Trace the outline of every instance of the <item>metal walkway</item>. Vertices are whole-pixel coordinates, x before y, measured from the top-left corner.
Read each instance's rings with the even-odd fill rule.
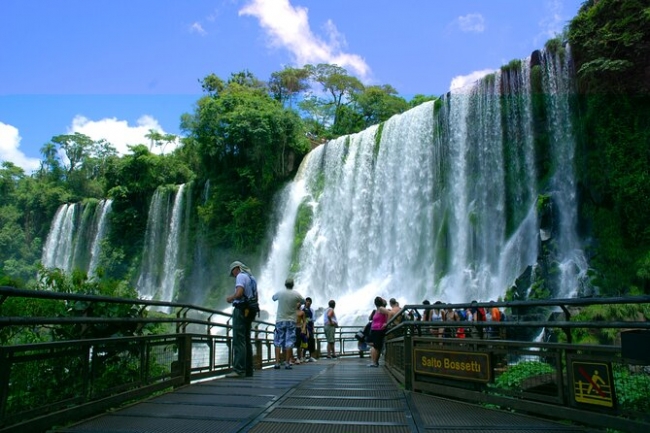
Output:
[[[65,428],[53,430],[58,433],[136,433],[250,432],[255,433],[342,433],[483,432],[579,432],[583,429],[521,415],[492,410],[469,404],[404,391],[383,368],[367,368],[368,358],[326,360],[294,366],[292,370],[281,370],[268,369],[256,372],[254,378],[230,379],[222,378],[194,384]]]

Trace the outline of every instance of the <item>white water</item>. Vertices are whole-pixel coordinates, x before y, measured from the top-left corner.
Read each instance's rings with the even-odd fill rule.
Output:
[[[305,158],[294,181],[283,191],[272,243],[258,277],[262,307],[274,314],[275,306],[270,298],[291,274],[299,292],[314,299],[314,308],[325,307],[329,299],[336,299],[338,313],[343,323],[364,322],[375,296],[396,297],[402,304],[419,303],[424,299],[457,302],[473,300],[488,301],[503,295],[525,268],[536,264],[540,239],[536,210],[537,194],[551,194],[560,220],[558,233],[552,233],[561,276],[559,297],[574,295],[587,266],[575,228],[577,222],[576,189],[573,165],[575,139],[569,111],[570,81],[570,59],[543,53],[542,62],[544,94],[552,95],[546,108],[550,138],[549,165],[555,168],[548,188],[536,184],[534,141],[529,58],[523,61],[519,70],[495,74],[445,96],[437,112],[433,103],[426,103],[367,130],[320,145]],[[187,209],[191,207],[183,192],[191,189],[181,185],[175,193],[160,187],[152,197],[137,288],[142,297],[173,301],[184,277],[188,227]],[[77,217],[82,208],[80,204],[62,205],[56,213],[43,252],[43,264],[71,271],[75,258],[75,228],[88,219]],[[193,247],[192,276],[200,303],[203,286],[211,283],[208,268],[211,254],[199,240]],[[110,204],[106,202],[95,211],[95,221],[101,215],[91,248],[89,272],[94,274]],[[206,183],[202,200],[206,200],[211,187]],[[298,223],[309,226],[296,233]]]
[[[569,78],[571,56],[567,46],[567,53],[563,60],[559,54],[553,55],[545,52],[545,65],[547,69],[544,75],[544,92],[551,95],[550,101],[552,105],[549,117],[551,135],[552,152],[556,157],[557,168],[551,181],[553,190],[552,194],[554,199],[564,211],[560,215],[560,233],[558,237],[561,260],[559,267],[561,271],[562,291],[558,297],[571,297],[575,295],[578,289],[580,280],[586,273],[587,263],[575,230],[577,223],[577,209],[575,205],[577,192],[576,188],[573,161],[575,152],[575,138],[573,126],[569,114],[569,97],[572,91]]]
[[[176,192],[168,235],[165,248],[163,272],[160,300],[167,301],[172,301],[176,292],[176,287],[182,271],[178,265],[181,224],[183,205],[184,192],[185,184],[179,186],[178,191]]]
[[[185,184],[179,186],[173,194],[173,202],[171,193],[162,188],[158,188],[152,198],[149,210],[141,270],[136,287],[140,296],[145,299],[154,299],[164,301],[173,301],[179,280],[182,275],[181,265],[179,263],[182,226],[183,218],[183,209]]]
[[[94,276],[98,263],[101,250],[101,243],[105,236],[107,224],[107,216],[109,215],[113,201],[111,199],[103,200],[98,204],[99,212],[99,217],[98,219],[96,233],[93,240],[91,248],[91,258],[88,271],[89,278],[90,277]]]
[[[75,269],[87,272],[89,276],[93,276],[101,250],[101,241],[105,235],[106,219],[112,204],[112,200],[102,200],[98,202],[85,204],[79,203],[61,205],[53,218],[52,225],[43,249],[42,263],[45,268],[58,268],[67,273],[71,272]]]
[[[64,270],[68,270],[67,265],[71,260],[73,247],[72,245],[75,209],[75,204],[65,204],[60,206],[55,214],[50,231],[43,249],[42,263],[45,268],[59,268]]]
[[[389,120],[384,124],[377,152],[375,138],[378,128],[373,127],[354,135],[338,138],[315,149],[304,159],[299,178],[287,188],[291,192],[281,206],[282,217],[274,232],[274,243],[260,276],[262,304],[271,306],[270,295],[280,287],[292,268],[297,269],[295,290],[313,298],[315,308],[324,307],[329,299],[336,299],[339,318],[345,323],[362,323],[370,310],[375,296],[396,297],[401,304],[420,303],[423,299],[459,302],[496,300],[528,266],[534,265],[538,256],[539,232],[535,206],[538,192],[534,162],[532,103],[527,58],[515,74],[505,76],[500,72],[445,97],[442,108],[434,114],[434,103],[427,103]],[[568,109],[568,67],[545,54],[542,59],[546,92],[553,92],[551,86],[559,86],[547,109],[553,132],[550,157],[557,168],[552,181],[555,202],[562,219],[559,247],[565,259],[561,295],[574,293],[577,275],[585,269],[575,228],[576,216],[575,183],[572,165],[575,142]],[[313,213],[312,223],[298,252],[294,251],[294,224],[300,206],[308,206]],[[502,88],[516,96],[502,111]]]

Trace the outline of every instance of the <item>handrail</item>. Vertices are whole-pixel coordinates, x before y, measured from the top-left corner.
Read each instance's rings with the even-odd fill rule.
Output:
[[[53,325],[146,324],[169,324],[168,333],[114,338],[93,338],[9,346],[0,346],[0,431],[26,431],[24,418],[44,413],[40,419],[41,425],[54,419],[68,421],[79,414],[89,415],[89,411],[107,409],[99,404],[110,394],[113,404],[198,380],[225,374],[231,371],[232,324],[230,313],[182,303],[39,291],[0,287],[0,311],[9,297],[37,298],[59,301],[82,301],[127,304],[139,307],[138,317],[48,317],[0,316],[0,327],[33,327]],[[446,322],[405,320],[404,313],[410,309],[439,309],[477,306],[518,308],[553,307],[580,306],[600,304],[650,303],[650,297],[629,298],[597,298],[428,305],[409,304],[404,306],[402,316],[390,322],[386,337],[386,358],[388,370],[409,389],[438,393],[457,398],[466,398],[518,408],[524,407],[525,400],[534,394],[534,404],[547,411],[539,402],[566,405],[566,370],[574,356],[594,356],[598,363],[608,358],[622,365],[627,361],[620,345],[570,344],[570,330],[607,328],[621,330],[637,329],[647,333],[650,322],[636,321],[599,322],[539,320],[539,315],[528,317],[509,315],[507,322]],[[489,387],[469,385],[461,381],[457,388],[453,379],[429,378],[414,369],[414,349],[443,353],[487,353],[500,367],[494,374],[502,374],[509,366],[505,359],[539,359],[556,370],[552,378],[558,390],[558,395],[535,395],[527,386],[518,391],[502,391],[492,395]],[[470,328],[514,329],[536,328],[561,329],[568,335],[567,342],[530,342],[491,336],[485,339],[433,336],[422,331],[428,328]],[[44,401],[45,406],[39,406],[37,401],[29,411],[21,411],[27,404],[27,395],[15,394],[19,383],[29,381],[29,393],[39,387],[38,377],[49,374],[52,383],[59,381],[62,392],[84,381],[79,393],[82,397],[67,396],[65,401]],[[257,369],[274,364],[273,335],[275,324],[256,319],[252,335]],[[103,361],[106,356],[126,359],[133,368],[140,368],[133,383],[107,379],[103,375],[112,374]],[[362,325],[340,326],[336,331],[337,355],[364,355],[357,350],[355,335]],[[176,310],[165,317],[143,317],[147,307],[171,307]],[[113,388],[101,389],[86,382],[100,376]],[[72,366],[80,371],[75,376],[59,378],[60,371],[70,371]],[[323,344],[321,326],[316,326],[317,349]],[[570,415],[568,408],[560,408],[556,412]],[[127,368],[115,371],[120,374],[129,373]],[[646,374],[643,370],[633,371],[635,375]],[[514,404],[506,399],[514,395]],[[37,378],[30,369],[40,372]]]
[[[386,364],[391,374],[409,390],[429,393],[445,397],[494,405],[511,410],[575,421],[581,424],[632,432],[646,432],[650,427],[650,406],[646,398],[650,385],[650,373],[645,366],[650,362],[650,318],[636,316],[630,321],[570,321],[572,309],[592,305],[643,304],[645,309],[650,302],[650,295],[624,298],[593,298],[447,304],[408,304],[403,307],[402,313],[389,322],[386,337]],[[427,321],[406,319],[408,310],[457,309],[481,306],[534,311],[529,315],[508,314],[506,321]],[[547,331],[562,330],[567,336],[563,339],[553,332],[550,339],[521,338],[523,330],[532,330],[537,336],[537,329]],[[554,313],[553,307],[562,309],[561,320],[554,320],[546,314]],[[586,337],[581,344],[572,344],[573,335]],[[440,328],[453,330],[449,332],[432,331]],[[453,332],[460,328],[465,328],[462,333]],[[619,392],[624,394],[617,400]]]

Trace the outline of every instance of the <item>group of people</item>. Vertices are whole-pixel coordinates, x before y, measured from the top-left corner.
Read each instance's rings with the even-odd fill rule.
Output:
[[[430,328],[430,333],[435,336],[450,338],[479,338],[494,337],[498,331],[494,328],[479,326],[472,326],[477,322],[500,322],[505,317],[499,308],[495,306],[489,308],[479,307],[477,301],[472,301],[470,306],[464,309],[442,308],[435,308],[436,305],[441,305],[442,301],[436,301],[431,308],[425,308],[422,320],[429,322],[469,322],[467,326],[447,327],[441,326]],[[423,305],[431,305],[428,300],[424,300]]]
[[[488,338],[496,336],[498,329],[480,326],[473,326],[472,322],[487,321],[498,322],[504,320],[504,315],[496,306],[486,309],[478,306],[475,300],[465,309],[442,308],[442,301],[437,301],[432,305],[427,299],[422,302],[425,307],[422,315],[416,310],[403,311],[396,299],[392,297],[388,302],[378,295],[374,300],[374,308],[363,331],[363,343],[370,346],[371,363],[368,367],[378,367],[388,323],[396,324],[406,316],[411,320],[430,322],[471,322],[464,326],[447,327],[443,325],[429,327],[429,332],[434,336],[450,338]],[[314,312],[311,298],[305,298],[298,292],[293,290],[294,280],[288,277],[285,282],[285,288],[274,294],[271,298],[277,302],[276,324],[274,336],[275,356],[275,369],[282,369],[282,358],[284,358],[284,369],[292,369],[292,364],[306,361],[314,361],[315,346],[314,331]],[[253,359],[250,333],[253,320],[259,312],[259,305],[257,301],[257,284],[249,268],[241,262],[237,261],[230,264],[229,275],[235,278],[235,291],[225,299],[233,306],[233,370],[228,377],[253,377]],[[335,334],[338,323],[335,311],[336,301],[330,300],[323,314],[323,325],[327,346],[327,358],[336,358],[335,347]],[[297,348],[297,358],[293,356],[293,348]]]
[[[284,357],[284,368],[288,370],[295,364],[315,361],[312,355],[316,352],[314,333],[314,322],[315,318],[311,297],[304,298],[298,291],[294,291],[294,278],[286,278],[284,289],[277,292],[272,296],[273,301],[277,302],[276,323],[274,335],[275,359],[274,369],[282,369],[282,361]],[[249,268],[240,261],[236,261],[230,264],[229,275],[235,278],[235,292],[226,298],[227,302],[233,305],[233,369],[226,377],[237,378],[253,376],[253,358],[250,334],[252,323],[259,309],[250,306],[257,305],[257,291],[256,282]],[[323,324],[327,347],[327,358],[336,358],[335,349],[335,333],[338,322],[335,312],[336,301],[330,300],[323,316]],[[294,348],[297,348],[297,355],[294,359]]]
[[[432,305],[427,299],[421,303],[426,306],[422,314],[416,309],[403,311],[396,299],[392,297],[388,302],[383,298],[379,296],[374,299],[374,308],[369,317],[368,322],[359,339],[360,351],[365,344],[370,345],[371,362],[368,367],[378,367],[380,358],[383,348],[386,331],[389,323],[396,324],[405,318],[414,321],[435,322],[499,322],[506,318],[498,307],[494,306],[487,309],[478,306],[477,301],[472,301],[470,307],[464,309],[442,308],[436,308],[437,304],[442,306],[442,301],[437,301]],[[467,326],[446,327],[442,325],[429,327],[429,332],[432,336],[451,338],[495,338],[499,332],[497,328],[478,326],[468,323]],[[391,320],[396,315],[396,319]]]

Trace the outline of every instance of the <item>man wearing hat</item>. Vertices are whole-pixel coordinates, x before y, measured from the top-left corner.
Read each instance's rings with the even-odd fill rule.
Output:
[[[274,337],[274,343],[276,355],[276,360],[275,369],[281,368],[281,349],[285,348],[285,369],[292,369],[290,362],[293,350],[296,340],[296,332],[295,328],[296,316],[296,307],[300,304],[304,304],[305,300],[301,294],[293,290],[294,283],[293,278],[287,278],[285,282],[285,289],[278,292],[273,295],[272,299],[278,303],[276,318],[276,325]]]
[[[246,304],[247,299],[257,299],[257,289],[255,280],[249,268],[241,262],[235,261],[231,263],[229,270],[229,275],[235,278],[235,289],[234,293],[226,298],[226,302],[233,304],[233,339],[232,343],[233,353],[233,372],[225,376],[234,378],[253,377],[253,355],[250,335],[251,333],[251,325],[255,315],[247,309],[243,308]]]

